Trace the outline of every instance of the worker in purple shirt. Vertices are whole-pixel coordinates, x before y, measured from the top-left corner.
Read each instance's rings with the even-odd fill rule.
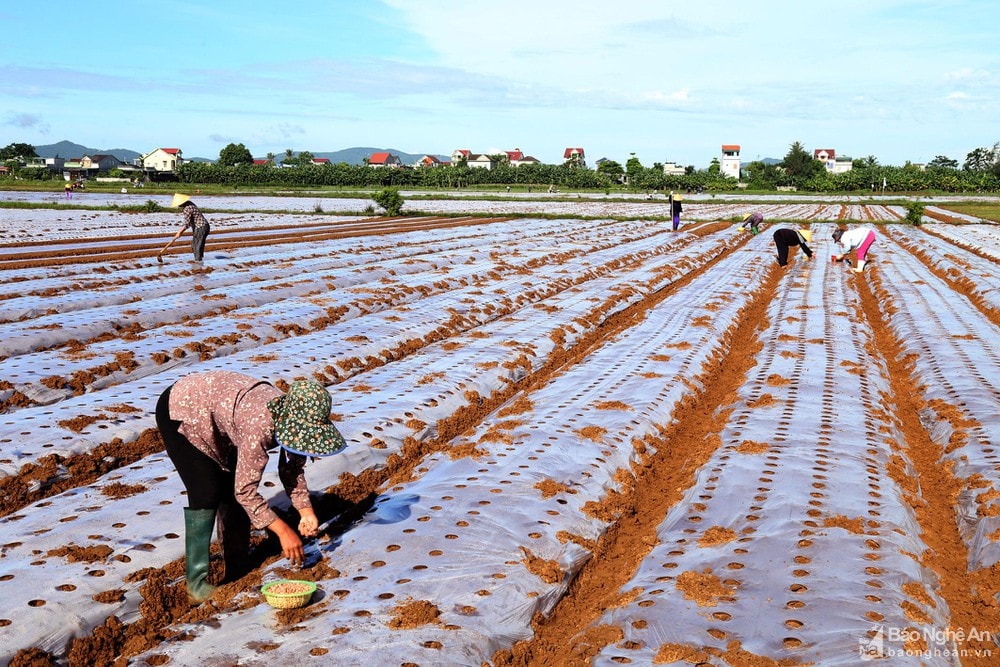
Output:
[[[748,228],[752,235],[756,235],[760,232],[759,227],[763,220],[763,215],[758,212],[745,215],[739,228],[738,231],[746,231]]]
[[[301,536],[312,537],[319,531],[303,471],[307,458],[332,455],[345,448],[345,440],[330,420],[331,396],[323,386],[312,380],[295,381],[285,393],[271,384],[237,372],[209,371],[187,375],[162,392],[156,407],[156,421],[166,449],[187,491],[188,507],[184,509],[185,527],[186,582],[190,602],[199,603],[210,597],[216,588],[207,582],[212,526],[217,523],[228,581],[243,575],[248,554],[251,528],[271,530],[280,541],[283,554],[296,566],[305,559]],[[278,476],[299,516],[298,533],[272,510],[258,489],[269,458],[268,450],[279,447]]]

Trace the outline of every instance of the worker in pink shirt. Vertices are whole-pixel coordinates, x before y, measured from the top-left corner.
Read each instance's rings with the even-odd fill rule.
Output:
[[[844,228],[838,228],[832,233],[833,240],[841,246],[843,252],[832,256],[833,261],[841,261],[854,250],[857,254],[857,265],[851,269],[857,273],[862,273],[867,262],[866,258],[868,250],[874,242],[876,237],[874,230],[865,226],[859,226],[848,230]]]
[[[168,453],[187,491],[188,507],[184,509],[185,529],[186,579],[189,601],[200,604],[216,590],[207,580],[213,524],[218,524],[227,581],[243,575],[249,550],[250,528],[268,529],[279,538],[283,554],[294,565],[302,564],[304,552],[301,536],[313,537],[319,527],[303,471],[307,458],[332,455],[345,448],[345,440],[330,420],[331,396],[321,384],[310,380],[294,382],[286,393],[268,383],[237,372],[211,371],[187,375],[161,393],[156,409],[156,422]],[[272,510],[258,489],[272,448],[279,446],[278,476],[299,516],[298,533]]]

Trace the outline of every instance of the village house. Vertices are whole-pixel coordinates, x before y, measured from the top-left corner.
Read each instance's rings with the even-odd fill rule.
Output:
[[[445,163],[435,156],[431,155],[424,155],[417,161],[415,166],[419,167],[430,168],[439,167],[447,163]]]
[[[86,156],[80,159],[81,168],[93,173],[107,173],[114,169],[119,169],[126,166],[123,162],[113,155],[101,154],[100,155]]]
[[[583,168],[586,168],[586,165],[584,149],[579,147],[569,147],[564,150],[564,163],[569,164]]]
[[[452,154],[452,166],[460,166],[464,165],[469,167],[482,168],[489,170],[493,168],[495,162],[489,155],[473,153],[468,149],[455,149]]]
[[[172,173],[183,163],[182,150],[177,148],[164,148],[160,147],[138,158],[139,165],[144,171],[149,172]]]
[[[367,162],[368,166],[386,168],[401,168],[402,164],[401,159],[397,156],[388,152],[382,151],[378,152],[372,153]]]
[[[516,167],[529,164],[540,164],[540,161],[533,157],[524,154],[518,147],[511,151],[505,151],[510,165]]]
[[[853,166],[853,160],[848,157],[837,157],[835,149],[814,149],[814,159],[818,160],[822,162],[826,171],[832,174],[844,173],[851,170]]]
[[[139,171],[136,167],[126,164],[113,155],[105,154],[97,154],[69,160],[63,160],[59,158],[48,158],[54,162],[44,165],[50,169],[60,162],[64,179],[72,181],[88,178],[94,178],[102,175],[106,177],[111,171],[116,169],[125,172],[134,172]]]
[[[491,170],[495,165],[494,159],[488,155],[484,154],[470,154],[467,164],[469,167],[480,168]]]
[[[741,172],[740,145],[721,145],[721,151],[722,155],[720,163],[720,173],[725,176],[734,178],[738,180]]]
[[[673,162],[664,162],[662,168],[664,175],[673,176],[683,176],[687,173],[685,167]]]
[[[43,157],[34,157],[25,159],[23,164],[24,168],[37,169],[45,169],[52,172],[59,172],[63,170],[66,159],[59,157],[41,158]]]
[[[529,164],[541,164],[539,160],[531,156],[525,155],[519,147],[514,149],[503,151],[495,155],[473,153],[468,149],[457,149],[453,151],[451,165],[458,166],[464,163],[470,167],[482,168],[489,170],[497,166],[497,158],[505,156],[508,164],[513,167]]]

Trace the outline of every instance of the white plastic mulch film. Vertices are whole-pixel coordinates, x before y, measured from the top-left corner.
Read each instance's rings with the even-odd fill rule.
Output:
[[[409,193],[401,191],[407,201],[402,210],[405,215],[415,210],[435,214],[476,213],[498,215],[512,214],[647,218],[671,216],[671,207],[664,192],[642,202],[634,202],[634,193],[573,193],[562,201],[543,191],[531,193],[518,192],[508,197],[496,192],[491,200],[481,200],[457,190],[450,199],[409,199]],[[224,231],[228,227],[275,226],[276,214],[285,211],[308,213],[319,209],[351,215],[362,215],[374,202],[362,198],[238,196],[199,196],[192,199],[202,208],[227,211],[223,213],[213,212],[210,220],[214,230]],[[791,220],[823,221],[842,219],[894,222],[906,215],[903,207],[893,203],[894,197],[865,197],[866,202],[885,200],[885,204],[862,204],[852,196],[828,196],[826,204],[800,203],[798,195],[775,194],[756,197],[760,204],[751,207],[765,212],[768,220]],[[684,195],[683,221],[713,221],[746,214],[748,206],[742,193],[689,193]],[[180,222],[177,212],[142,215],[100,213],[101,224],[88,229],[87,237],[113,237],[123,232],[134,233],[139,229],[155,232],[173,231]],[[65,201],[61,193],[4,192],[6,199],[25,202],[56,203],[66,206],[135,205],[137,190],[129,194],[105,193],[77,193],[71,201]],[[0,231],[12,239],[78,238],[80,226],[67,211],[56,211],[43,227],[12,224],[6,227],[0,210]],[[171,194],[139,193],[142,202],[152,201],[164,207],[170,206]],[[83,210],[76,215],[95,221],[98,214]]]
[[[118,270],[113,287],[102,272],[24,270],[0,287],[0,377],[35,403],[0,416],[0,474],[11,475],[44,456],[84,453],[115,438],[130,441],[151,426],[156,395],[193,370],[228,369],[272,380],[327,376],[348,450],[306,467],[311,489],[335,485],[342,474],[380,467],[410,439],[436,438],[438,423],[532,373],[622,309],[668,287],[674,290],[642,318],[542,385],[514,397],[443,450],[418,463],[410,480],[382,490],[369,514],[337,539],[319,543],[320,553],[341,576],[320,581],[310,621],[285,628],[265,603],[222,615],[132,660],[141,664],[262,664],[266,663],[480,665],[518,640],[530,639],[533,616],[550,612],[609,525],[584,509],[606,498],[638,458],[634,442],[676,419],[682,398],[701,388],[693,379],[725,353],[724,340],[775,261],[768,231],[736,248],[731,229],[700,237],[645,221],[518,220],[510,222],[230,251],[204,275],[168,275],[148,262]],[[745,651],[776,660],[853,665],[881,628],[948,628],[949,613],[934,575],[913,556],[927,549],[903,492],[887,473],[891,456],[906,462],[896,421],[880,397],[889,392],[886,369],[865,351],[872,337],[847,272],[828,261],[821,241],[814,262],[791,265],[772,298],[758,356],[721,437],[722,444],[660,526],[658,542],[625,588],[632,600],[594,622],[621,627],[624,639],[602,649],[593,664],[648,664],[708,648],[724,653],[735,639]],[[0,519],[1,657],[33,645],[61,656],[71,638],[88,634],[112,613],[127,623],[138,619],[141,596],[127,575],[183,557],[182,487],[167,457],[158,454]],[[965,446],[948,453],[960,478],[996,484],[997,349],[995,325],[926,266],[947,273],[958,261],[986,303],[997,297],[989,263],[940,237],[901,226],[878,232],[878,291],[897,337],[915,353],[920,390],[967,416]],[[962,531],[973,569],[996,563],[996,520],[984,510],[981,484],[961,496]],[[826,236],[851,203],[811,206],[777,202],[774,210],[812,220],[815,240]],[[85,353],[53,346],[136,324],[141,335],[89,344]],[[73,560],[64,553],[66,545],[108,548],[98,560]],[[954,435],[943,415],[928,413],[924,422],[941,442]],[[277,506],[285,503],[273,468],[262,487]],[[129,354],[130,364],[97,378],[85,373]],[[996,252],[996,236],[948,229]],[[207,358],[184,345],[210,337],[221,342]],[[88,385],[82,394],[48,379],[75,375]],[[135,496],[112,497],[111,484],[134,488]],[[945,660],[897,658],[903,664],[954,664]],[[721,217],[739,206],[704,203]],[[93,424],[71,428],[66,420],[89,416]],[[423,612],[424,622],[407,623],[406,612]],[[725,664],[702,651],[708,664]]]
[[[84,355],[43,350],[51,341],[31,345],[4,360],[17,387],[46,405],[21,409],[0,424],[8,475],[41,456],[82,454],[113,438],[132,440],[151,425],[155,397],[174,380],[193,369],[222,368],[247,372],[268,379],[304,377],[335,367],[348,379],[334,390],[337,407],[345,417],[341,427],[353,446],[344,454],[309,467],[310,485],[318,489],[334,483],[344,469],[358,472],[398,452],[405,437],[429,437],[433,425],[467,403],[470,387],[485,396],[524,376],[521,358],[540,365],[554,348],[555,332],[569,344],[612,313],[718,254],[730,240],[724,236],[701,240],[685,234],[669,235],[650,223],[586,222],[568,230],[565,222],[531,221],[408,236],[403,239],[362,239],[304,257],[301,250],[276,249],[278,269],[251,271],[258,281],[227,279],[227,273],[246,273],[238,253],[206,279],[191,276],[165,277],[154,290],[174,283],[174,291],[157,298],[141,276],[136,282],[141,298],[129,295],[130,282],[121,281],[106,304],[95,286],[92,317],[108,326],[108,307],[126,319],[144,317],[149,329],[133,340],[98,343]],[[71,637],[87,633],[111,613],[128,622],[136,619],[139,586],[121,583],[130,574],[144,567],[156,567],[183,555],[179,508],[182,489],[169,461],[159,455],[123,469],[92,486],[73,490],[5,518],[4,564],[10,568],[0,583],[14,607],[26,610],[11,620],[5,652],[29,645],[59,653]],[[181,357],[164,364],[156,358],[176,345],[173,325],[198,318],[197,332],[217,336],[250,323],[256,333],[265,330],[272,310],[287,316],[272,320],[287,325],[296,315],[300,294],[306,297],[301,306],[334,303],[345,316],[338,325],[295,337],[272,332],[264,348],[232,349],[213,359]],[[123,349],[134,353],[135,368],[103,378],[86,394],[52,396],[44,379],[57,370],[41,364],[67,364],[75,369],[116,357]],[[404,342],[427,335],[441,326],[443,311],[456,313],[456,333],[447,342],[358,378],[349,378],[358,358],[378,358]],[[55,555],[67,542],[66,532],[52,527],[73,525],[74,545],[109,544],[113,554],[96,565]],[[216,288],[221,300],[255,295],[231,315],[206,312],[197,295],[210,296]],[[55,596],[44,597],[21,583],[28,574],[58,581]],[[79,291],[68,290],[65,303],[51,298],[49,310],[81,314]],[[109,590],[112,579],[122,594],[117,601],[94,606],[92,596]],[[136,497],[112,500],[104,489],[113,484],[136,489]],[[99,415],[90,427],[69,429],[65,422],[74,416]],[[37,328],[46,336],[67,338],[60,326]],[[84,316],[69,319],[65,326],[87,328],[90,324]],[[266,494],[279,487],[272,471],[264,486]],[[157,267],[141,267],[133,272],[155,274]],[[119,406],[137,406],[137,411],[115,412]],[[24,329],[23,323],[10,323],[11,333]],[[308,316],[292,321],[308,328]],[[308,287],[297,294],[289,282]],[[53,278],[39,275],[49,290]],[[82,277],[66,277],[75,288]],[[330,274],[312,277],[329,265]],[[320,279],[332,285],[312,287]],[[34,364],[22,359],[38,354]]]
[[[699,480],[659,526],[660,542],[624,589],[637,595],[626,607],[610,610],[597,623],[618,625],[625,633],[624,641],[604,650],[594,664],[611,666],[629,658],[631,664],[682,664],[707,646],[724,654],[734,639],[750,654],[827,665],[856,665],[880,628],[915,628],[948,626],[947,606],[936,592],[936,577],[917,560],[926,549],[903,491],[889,474],[890,459],[901,455],[896,444],[903,439],[881,397],[889,392],[884,369],[864,349],[871,339],[843,267],[813,261],[806,270],[784,282],[769,309],[770,328],[761,335],[764,347],[722,435],[722,446],[700,472]],[[923,658],[911,658],[909,664],[924,664]],[[878,247],[880,266],[886,254]]]
[[[595,541],[608,526],[584,511],[584,506],[616,487],[615,472],[628,469],[635,455],[632,442],[671,420],[678,403],[690,390],[689,379],[720,352],[722,336],[761,279],[763,266],[772,258],[741,250],[728,259],[728,271],[707,273],[664,301],[644,321],[601,348],[586,360],[526,397],[533,407],[510,403],[478,427],[474,435],[455,441],[454,447],[474,446],[479,455],[454,459],[449,453],[432,456],[421,466],[420,478],[383,494],[366,523],[324,548],[343,576],[320,585],[335,592],[324,614],[325,628],[350,627],[334,641],[337,658],[348,664],[361,664],[377,645],[380,656],[394,663],[477,665],[516,640],[529,638],[532,616],[549,611],[590,552],[564,537],[568,534]],[[227,660],[232,654],[212,631],[199,632],[199,640],[169,645],[165,652],[181,662],[208,654]],[[262,640],[273,635],[267,613],[257,608],[226,618],[226,627],[237,627],[244,641]],[[329,642],[307,629],[287,636],[268,658],[286,660]],[[409,628],[394,622],[398,614],[412,604],[427,604],[440,613],[435,622]],[[698,242],[703,252],[717,241]],[[708,325],[697,318],[714,312]]]
[[[906,229],[891,230],[892,239],[900,244],[887,244],[885,250],[899,278],[881,280],[879,296],[885,308],[894,310],[890,325],[914,364],[914,373],[929,404],[921,418],[935,441],[945,450],[944,462],[952,465],[952,472],[962,483],[963,489],[958,498],[959,527],[968,549],[970,570],[985,568],[1000,562],[1000,501],[1000,486],[996,474],[1000,461],[1000,382],[1000,342],[995,325],[953,293],[943,281],[928,272],[926,265],[904,250],[916,246],[929,256],[930,265],[953,275],[958,261],[962,274],[977,286],[973,294],[1000,313],[1000,281],[996,267],[973,255],[956,260],[956,252],[935,239],[929,243]],[[946,414],[957,409],[960,420]]]

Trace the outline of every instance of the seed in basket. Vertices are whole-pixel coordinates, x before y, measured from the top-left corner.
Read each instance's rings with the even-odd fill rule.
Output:
[[[300,594],[309,591],[312,587],[307,584],[292,582],[282,582],[268,588],[269,593],[280,595],[293,594]]]
[[[280,580],[264,585],[261,590],[267,602],[273,607],[280,609],[289,609],[301,607],[308,604],[317,587],[314,582],[299,580]]]

